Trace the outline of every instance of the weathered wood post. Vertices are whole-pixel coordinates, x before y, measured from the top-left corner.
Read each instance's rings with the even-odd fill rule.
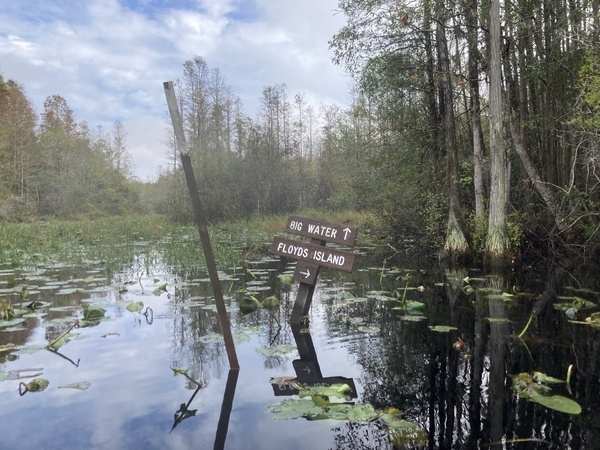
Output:
[[[166,99],[175,134],[177,147],[181,160],[194,212],[195,219],[203,248],[208,271],[215,298],[219,320],[223,334],[226,349],[231,369],[239,369],[239,365],[230,326],[229,320],[224,302],[221,286],[215,261],[207,225],[205,221],[205,216],[188,150],[181,118],[174,89],[173,82],[163,82]]]

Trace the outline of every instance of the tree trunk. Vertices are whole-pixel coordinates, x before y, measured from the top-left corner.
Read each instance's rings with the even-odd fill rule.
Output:
[[[459,191],[458,150],[456,135],[456,125],[454,111],[454,100],[452,80],[446,35],[446,20],[443,6],[443,0],[438,0],[436,4],[438,57],[442,73],[442,98],[440,99],[443,104],[442,109],[444,120],[446,152],[447,163],[446,168],[446,181],[449,204],[449,210],[446,240],[440,256],[444,259],[458,260],[467,257],[470,249],[464,233],[464,226],[460,204]]]
[[[491,0],[490,7],[490,63],[489,67],[490,79],[490,173],[491,180],[488,225],[486,240],[485,259],[487,263],[493,266],[500,266],[507,265],[510,260],[510,254],[509,241],[506,229],[506,208],[509,186],[506,179],[506,164],[507,158],[503,130],[501,62],[501,54],[500,49],[501,43],[500,10],[499,0]]]
[[[485,212],[484,166],[485,168],[484,157],[485,151],[484,147],[481,118],[479,84],[477,14],[478,9],[477,0],[470,0],[465,9],[468,45],[468,72],[470,91],[470,101],[469,110],[470,114],[473,151],[473,176],[475,203],[475,214],[478,219],[483,220]]]

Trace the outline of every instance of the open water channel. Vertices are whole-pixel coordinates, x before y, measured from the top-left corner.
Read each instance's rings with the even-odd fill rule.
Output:
[[[222,268],[221,277],[240,365],[239,373],[230,372],[208,276],[169,265],[159,254],[146,252],[142,244],[129,267],[108,273],[102,262],[0,268],[0,301],[10,300],[16,312],[10,323],[0,321],[0,449],[167,449],[202,448],[253,449],[343,449],[600,448],[600,318],[593,314],[600,309],[599,277],[555,267],[529,267],[507,277],[490,276],[473,269],[444,271],[434,262],[394,253],[388,246],[372,245],[365,238],[359,247],[353,274],[324,269],[317,282],[307,329],[292,329],[288,323],[298,284],[285,285],[279,275],[292,273],[295,262],[266,254],[238,268]],[[248,312],[250,295],[262,301],[273,294],[281,300],[279,307]],[[50,384],[26,391],[25,385],[40,377]],[[310,391],[310,387],[330,385],[338,392]],[[76,324],[62,340],[46,347]]]

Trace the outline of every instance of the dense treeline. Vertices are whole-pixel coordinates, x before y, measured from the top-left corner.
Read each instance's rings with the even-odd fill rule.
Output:
[[[86,123],[77,123],[65,99],[57,95],[49,96],[44,103],[44,110],[39,120],[36,112],[23,87],[13,80],[5,81],[0,75],[0,220],[26,220],[37,217],[50,217],[73,218],[118,215],[139,210],[138,196],[135,185],[131,180],[129,156],[126,145],[126,135],[123,124],[117,120],[111,133],[105,133],[100,127],[95,131],[90,130]]]
[[[240,101],[218,68],[210,68],[200,56],[186,62],[176,89],[196,176],[209,221],[236,219],[253,215],[292,212],[306,207],[372,209],[384,217],[396,235],[417,236],[421,245],[442,250],[443,257],[458,258],[483,255],[493,264],[505,264],[526,248],[544,252],[567,248],[589,257],[600,248],[600,140],[597,132],[600,122],[600,61],[598,1],[585,2],[557,0],[525,2],[423,0],[417,3],[387,0],[343,0],[338,3],[348,22],[330,41],[336,63],[343,65],[354,77],[350,106],[310,105],[302,93],[290,97],[284,84],[264,87],[255,119],[245,115]],[[173,135],[168,136],[165,162],[153,183],[133,183],[130,173],[123,124],[117,123],[111,133],[91,132],[85,124],[76,124],[64,98],[48,97],[40,123],[22,87],[13,81],[1,82],[0,117],[0,213],[5,219],[29,215],[88,216],[135,211],[142,202],[145,211],[159,212],[179,221],[191,220],[192,215]]]
[[[599,207],[598,144],[598,63],[599,1],[584,2],[559,0],[502,2],[498,0],[482,1],[423,0],[419,2],[376,0],[343,0],[338,4],[347,17],[347,24],[331,41],[336,60],[354,73],[368,99],[374,128],[369,147],[376,148],[386,180],[398,180],[392,205],[399,226],[416,225],[444,231],[445,242],[439,242],[446,256],[459,257],[479,249],[494,262],[505,263],[526,236],[529,243],[538,242],[590,252],[597,248]],[[421,216],[425,221],[409,220]]]
[[[188,144],[200,191],[209,220],[228,220],[258,214],[284,213],[309,207],[334,208],[359,208],[372,206],[374,189],[366,182],[369,162],[365,127],[370,119],[359,107],[351,111],[344,111],[338,107],[322,105],[318,113],[300,93],[291,99],[284,84],[265,87],[260,98],[260,106],[255,120],[243,115],[241,103],[218,69],[211,69],[200,56],[184,63],[183,77],[175,83]],[[157,211],[169,215],[177,220],[191,220],[191,210],[186,194],[186,186],[173,136],[170,136],[169,164],[162,169],[154,186]]]

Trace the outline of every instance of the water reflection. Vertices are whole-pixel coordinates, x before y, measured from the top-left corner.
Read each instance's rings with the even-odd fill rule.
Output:
[[[97,267],[19,272],[15,279],[29,286],[31,300],[49,303],[19,325],[0,329],[0,421],[6,424],[0,448],[179,448],[196,445],[219,448],[310,449],[473,448],[594,448],[600,437],[600,342],[597,328],[584,323],[600,305],[597,271],[586,274],[554,266],[542,271],[532,269],[507,276],[471,270],[440,270],[431,264],[409,269],[398,259],[381,268],[384,257],[370,249],[370,258],[360,257],[353,275],[324,270],[317,283],[310,315],[310,334],[288,324],[298,288],[282,286],[277,275],[295,268],[273,258],[255,262],[246,269],[227,270],[223,286],[242,370],[229,372],[223,341],[210,339],[220,330],[209,284],[202,273],[169,268],[156,257],[139,267],[101,277],[94,271],[94,282],[85,281]],[[428,430],[428,445],[395,442],[388,429],[379,422],[359,423],[299,420],[278,422],[267,409],[279,397],[297,394],[293,387],[269,384],[271,379],[292,378],[306,386],[344,382],[352,387],[352,401],[383,410],[392,406],[402,410],[406,419]],[[570,384],[553,385],[552,392],[575,400],[583,407],[583,414],[574,417],[517,397],[512,388],[512,376],[537,371],[564,380],[570,364],[576,368]],[[57,351],[44,351],[45,345],[66,330],[81,313],[81,303],[97,303],[107,310],[107,319],[93,327],[77,330],[77,336]],[[249,292],[261,299],[274,294],[282,301],[278,311],[262,310],[244,315],[238,309],[240,297]],[[51,382],[44,392],[18,396],[18,374],[42,376]],[[204,383],[202,390],[173,376],[170,367],[189,369],[190,376]],[[280,345],[294,345],[297,353],[267,356],[257,351]],[[126,309],[128,303],[140,301],[153,312],[153,320]],[[85,391],[57,388],[85,382],[91,386]],[[13,424],[36,423],[30,433],[23,433]],[[425,305],[418,311],[407,307],[408,300]],[[168,290],[155,293],[157,285],[166,282]]]
[[[352,399],[358,396],[356,387],[353,378],[349,378],[341,376],[335,376],[323,377],[315,348],[309,330],[304,328],[298,323],[294,323],[290,326],[292,331],[300,359],[295,359],[292,363],[296,376],[294,377],[277,378],[271,379],[271,383],[275,396],[286,396],[297,395],[299,392],[298,386],[304,388],[318,386],[330,386],[336,384],[346,384],[351,388],[348,397]]]

